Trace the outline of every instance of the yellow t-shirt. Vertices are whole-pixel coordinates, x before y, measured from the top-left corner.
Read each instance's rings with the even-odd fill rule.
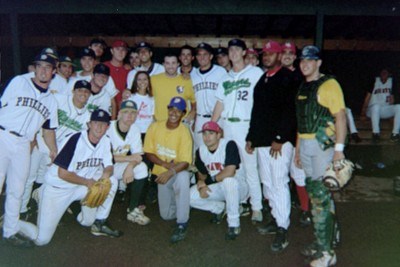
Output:
[[[323,106],[329,109],[329,110],[333,115],[337,113],[341,110],[345,110],[345,104],[342,90],[340,84],[334,79],[329,79],[321,85],[318,90],[317,95],[318,103]],[[315,134],[299,134],[299,137],[305,139],[310,139],[315,138]],[[334,125],[330,125],[327,129],[328,136],[332,136],[334,133]]]
[[[144,152],[155,154],[162,160],[169,162],[173,161],[177,163],[180,162],[185,162],[192,163],[192,152],[193,140],[188,128],[185,125],[181,124],[175,129],[171,130],[166,127],[166,121],[158,121],[151,124],[146,134],[144,145]],[[155,164],[152,173],[157,175],[168,170],[160,166]]]
[[[155,75],[151,77],[151,82],[152,88],[155,104],[155,111],[154,115],[156,120],[159,121],[166,120],[168,117],[167,107],[173,97],[179,96],[186,100],[187,108],[187,114],[190,110],[190,103],[195,103],[195,97],[191,80],[189,79],[184,79],[182,75],[178,75],[175,77],[169,77],[164,73],[160,73],[162,74]]]

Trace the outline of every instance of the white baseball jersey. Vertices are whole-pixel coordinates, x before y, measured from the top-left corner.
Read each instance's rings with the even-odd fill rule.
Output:
[[[134,124],[138,126],[140,130],[141,133],[146,133],[148,128],[150,125],[154,120],[153,118],[154,114],[154,98],[148,95],[132,94],[128,100],[132,100],[133,101],[137,104],[138,110],[137,116],[136,120]]]
[[[197,69],[197,68],[193,66],[192,67],[192,68],[190,72],[189,73],[191,76]],[[182,74],[181,67],[182,66],[178,67],[177,72],[178,74]]]
[[[390,97],[392,94],[392,89],[393,81],[391,77],[387,79],[388,80],[384,83],[383,84],[381,80],[378,76],[375,81],[374,87],[371,93],[371,97],[369,102],[369,106],[371,106],[375,104],[384,105],[390,105],[389,101]]]
[[[154,62],[149,69],[146,68],[142,66],[138,66],[137,68],[133,69],[128,73],[127,80],[127,88],[131,89],[136,73],[139,71],[147,71],[150,77],[151,76],[152,76],[165,72],[165,69],[163,65]]]
[[[217,90],[220,81],[226,74],[226,70],[219,66],[213,64],[212,68],[205,73],[201,73],[200,69],[196,69],[196,70],[192,72],[191,77],[192,82],[196,100],[196,107],[198,115],[212,115],[216,101],[215,94]]]
[[[220,117],[232,122],[250,121],[250,119],[253,103],[253,97],[254,87],[263,73],[260,68],[249,65],[247,65],[244,69],[237,73],[232,70],[225,74],[218,86],[216,94],[216,99],[224,104],[224,109]]]
[[[51,93],[56,94],[63,94],[67,95],[71,94],[70,89],[71,91],[71,86],[68,80],[64,78],[60,75],[56,73],[53,77],[49,85],[48,89]],[[36,77],[34,72],[30,72],[20,75],[25,78],[32,78]]]
[[[116,96],[116,95],[120,92],[116,89],[115,84],[111,76],[109,76],[109,78],[107,82],[103,88],[102,91],[106,91],[111,97],[112,98]],[[81,80],[85,80],[88,82],[90,82],[92,80],[93,76],[91,75],[82,76],[82,71],[78,71],[76,74],[76,78],[75,76],[73,80],[72,77],[69,82],[70,90],[69,88],[69,93],[72,94],[73,88],[76,81]],[[107,110],[109,109],[104,109]]]
[[[49,90],[41,92],[31,79],[26,76],[22,75],[12,79],[10,83],[6,88],[0,100],[0,126],[11,132],[17,133],[32,142],[37,131],[44,125],[48,128],[54,129],[58,127],[57,110],[57,103],[53,96],[49,91]]]
[[[67,140],[46,174],[45,181],[46,183],[59,188],[71,188],[79,186],[61,179],[58,175],[58,168],[62,168],[76,174],[81,177],[88,179],[93,179],[98,180],[102,174],[105,167],[113,166],[111,148],[111,142],[108,136],[104,135],[95,147],[89,140],[87,131],[83,131],[73,135]]]
[[[141,138],[141,133],[139,127],[133,124],[130,128],[125,138],[122,137],[117,128],[118,121],[111,121],[110,127],[107,132],[112,144],[112,151],[113,155],[118,155],[125,156],[130,154],[134,154],[138,153],[143,154],[143,148]],[[147,177],[147,167],[143,162],[136,166],[134,170],[135,178],[140,178]],[[119,176],[115,173],[116,178],[122,178],[122,172]]]
[[[107,111],[111,114],[112,109],[111,104],[111,99],[115,96],[111,96],[104,88],[97,94],[92,94],[89,98],[87,104],[87,109],[91,112],[98,109],[102,109]]]

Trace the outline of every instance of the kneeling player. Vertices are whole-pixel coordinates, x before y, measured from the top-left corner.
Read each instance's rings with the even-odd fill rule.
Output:
[[[204,124],[202,128],[202,134],[204,143],[196,152],[196,166],[199,171],[197,174],[198,182],[191,188],[190,203],[192,207],[212,212],[215,216],[211,222],[219,224],[225,212],[225,201],[226,203],[227,221],[229,226],[228,231],[225,237],[226,240],[234,240],[240,232],[239,203],[247,198],[248,194],[248,189],[243,171],[240,167],[240,157],[237,145],[234,141],[229,141],[222,138],[222,131],[218,124],[210,121]]]
[[[122,101],[117,121],[112,121],[109,129],[107,133],[111,140],[112,144],[115,163],[114,168],[114,177],[124,184],[132,183],[130,189],[131,194],[127,217],[128,220],[141,225],[146,225],[150,223],[150,219],[144,215],[143,210],[145,203],[145,190],[148,174],[147,166],[142,160],[143,149],[142,145],[140,129],[134,124],[137,114],[137,107],[136,103],[130,100]]]
[[[37,226],[27,222],[20,221],[20,230],[24,236],[31,238],[37,245],[44,245],[49,243],[53,236],[57,226],[61,218],[71,203],[77,200],[82,200],[86,195],[89,188],[100,178],[111,179],[111,189],[103,205],[97,208],[90,208],[86,206],[82,206],[82,210],[77,217],[77,221],[84,226],[91,226],[91,233],[95,235],[103,235],[113,237],[118,237],[122,234],[120,231],[111,229],[106,222],[110,212],[117,186],[117,181],[111,176],[113,172],[111,148],[111,143],[109,138],[105,134],[109,126],[110,116],[106,111],[99,109],[92,113],[88,126],[89,130],[80,132],[71,136],[60,151],[46,175],[44,183],[39,192],[39,208]]]

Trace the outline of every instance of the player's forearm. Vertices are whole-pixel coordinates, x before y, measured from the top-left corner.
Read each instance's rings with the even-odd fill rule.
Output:
[[[217,100],[216,104],[214,108],[212,116],[211,121],[217,122],[221,115],[224,108],[223,103],[218,100]]]
[[[113,155],[114,159],[114,160],[116,163],[127,162],[135,162],[139,163],[137,159],[141,157],[141,155],[140,153],[136,153],[128,156],[126,155]]]
[[[55,130],[45,129],[43,129],[43,138],[45,142],[51,153],[53,153],[57,154],[57,150]]]
[[[361,113],[362,116],[365,116],[366,114],[366,113],[370,99],[371,95],[370,93],[367,93],[367,97],[366,95],[362,108]]]
[[[103,171],[103,173],[101,177],[102,178],[110,178],[112,176],[113,172],[113,166],[107,166]]]
[[[161,159],[156,155],[152,153],[145,153],[148,160],[153,163],[157,165],[161,166],[167,169],[169,169],[165,167],[168,163],[165,161]]]
[[[58,169],[58,176],[62,179],[70,183],[74,184],[88,186],[89,184],[89,180],[92,178],[85,178],[77,175],[76,173],[72,172],[69,171],[60,167]]]
[[[216,182],[220,182],[224,180],[225,178],[230,177],[234,177],[234,176],[236,172],[236,166],[232,165],[227,165],[229,166],[225,166],[225,168],[215,176],[215,180]]]
[[[112,112],[111,116],[112,120],[115,120],[117,117],[117,104],[115,98],[112,98],[111,101],[111,110],[112,108],[111,114]]]
[[[335,115],[335,120],[336,138],[336,144],[344,144],[345,142],[346,135],[347,133],[346,114],[344,109],[342,109],[336,114]]]
[[[196,116],[196,102],[192,102],[194,103],[191,103],[191,110],[189,114],[187,115],[186,120],[189,121],[194,121],[194,120]]]

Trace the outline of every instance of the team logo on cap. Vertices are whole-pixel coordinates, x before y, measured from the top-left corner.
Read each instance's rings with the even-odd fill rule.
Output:
[[[41,55],[40,59],[42,60],[46,60],[47,59],[47,55]]]
[[[181,102],[181,98],[178,98],[178,97],[174,99],[174,103],[180,103]]]
[[[131,102],[126,102],[126,106],[129,107],[134,107],[133,103]]]
[[[146,43],[142,42],[141,41],[140,46],[145,46],[145,44]]]
[[[43,52],[48,53],[54,53],[54,51],[50,48],[48,48]]]
[[[284,46],[288,48],[291,48],[291,43],[289,42],[285,42]]]
[[[184,91],[184,87],[182,86],[177,86],[176,89],[179,94],[182,94]]]
[[[266,45],[266,48],[269,49],[271,48],[271,45],[269,41]]]
[[[104,115],[105,115],[103,111],[100,111],[99,113],[99,117],[104,117]]]
[[[85,86],[89,85],[88,84],[88,82],[86,80],[82,80],[82,84]]]

